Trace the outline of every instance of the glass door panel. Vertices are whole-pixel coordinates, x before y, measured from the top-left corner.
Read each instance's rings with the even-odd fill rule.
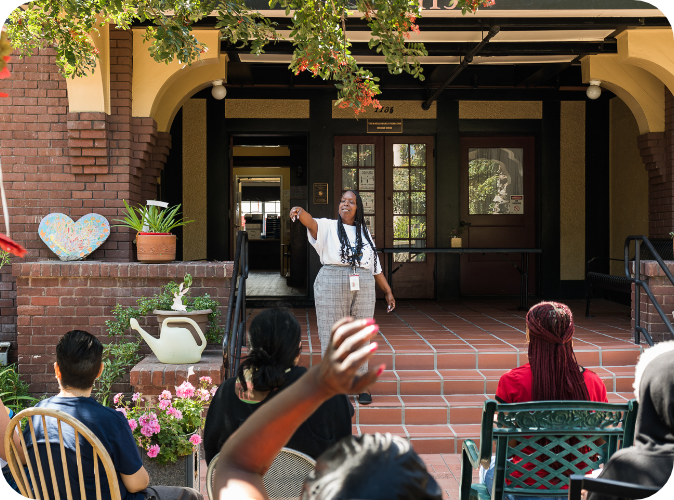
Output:
[[[433,140],[429,137],[387,137],[385,141],[387,158],[386,193],[386,247],[394,247],[421,249],[434,246],[434,220],[433,207],[434,193],[427,185],[427,178],[432,178],[433,172],[432,158]],[[394,295],[404,298],[432,298],[434,294],[434,256],[421,251],[411,251],[393,254],[393,269],[399,268],[393,279]]]

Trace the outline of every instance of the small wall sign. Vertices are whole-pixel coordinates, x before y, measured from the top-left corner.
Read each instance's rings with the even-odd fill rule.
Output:
[[[386,133],[390,133],[394,134],[397,133],[401,134],[403,131],[403,119],[371,119],[367,118],[367,133],[379,133],[377,134]]]
[[[523,195],[510,195],[510,201],[509,214],[524,214],[523,199]]]
[[[313,183],[313,204],[328,204],[328,183]]]

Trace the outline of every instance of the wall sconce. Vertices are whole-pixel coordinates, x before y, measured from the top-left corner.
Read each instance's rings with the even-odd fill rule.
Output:
[[[601,94],[601,81],[597,80],[590,80],[590,86],[588,86],[586,90],[586,94],[588,98],[593,100],[598,98]]]
[[[211,83],[213,83],[212,92],[211,90],[212,95],[215,99],[220,100],[224,99],[227,93],[226,89],[223,85],[223,80],[216,80]]]

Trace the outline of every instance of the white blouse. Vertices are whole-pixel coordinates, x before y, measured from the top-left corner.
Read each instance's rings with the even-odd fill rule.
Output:
[[[347,248],[347,263],[342,262],[340,254],[341,252],[341,244],[338,233],[338,220],[321,218],[316,220],[318,226],[316,240],[312,237],[310,232],[307,228],[308,238],[310,243],[316,250],[318,254],[322,265],[337,265],[346,266],[350,265],[351,248]],[[381,274],[382,270],[378,256],[374,254],[365,236],[365,232],[368,231],[366,227],[362,227],[363,234],[362,239],[363,244],[362,251],[362,257],[358,267],[370,270],[373,275]],[[356,227],[344,224],[343,226],[351,247],[356,247]],[[377,268],[375,273],[373,262],[376,258]],[[370,239],[374,242],[370,234]]]

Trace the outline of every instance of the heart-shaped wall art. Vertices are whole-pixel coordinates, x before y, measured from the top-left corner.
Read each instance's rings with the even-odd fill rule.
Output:
[[[103,216],[93,213],[88,214],[82,217],[76,222],[66,215],[61,213],[52,213],[43,218],[38,229],[40,237],[51,250],[63,261],[82,260],[103,244],[110,234],[110,226],[107,220]]]

